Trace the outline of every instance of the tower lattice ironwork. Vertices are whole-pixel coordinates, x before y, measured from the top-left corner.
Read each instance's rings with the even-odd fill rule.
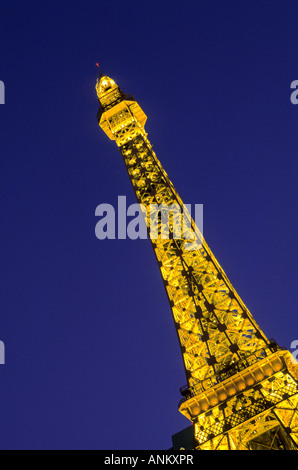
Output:
[[[97,118],[100,126],[110,139],[115,140],[123,157],[138,202],[148,213],[144,214],[148,229],[151,219],[148,214],[152,208],[177,205],[181,210],[182,218],[188,227],[179,238],[173,236],[174,226],[173,218],[166,221],[161,217],[156,218],[160,236],[151,241],[169,300],[184,362],[187,384],[181,391],[183,397],[178,408],[194,425],[194,449],[213,450],[298,449],[298,367],[289,351],[283,349],[266,337],[241,299],[187,212],[183,212],[183,203],[154,152],[144,128],[147,117],[134,98],[124,93],[111,78],[101,74],[95,86],[100,104]],[[193,232],[202,243],[189,248]],[[168,231],[169,237],[162,237],[163,231]]]

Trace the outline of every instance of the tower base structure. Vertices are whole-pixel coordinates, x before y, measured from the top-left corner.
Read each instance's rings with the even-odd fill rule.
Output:
[[[195,426],[191,425],[177,433],[172,436],[173,450],[193,450],[194,448],[194,427]]]

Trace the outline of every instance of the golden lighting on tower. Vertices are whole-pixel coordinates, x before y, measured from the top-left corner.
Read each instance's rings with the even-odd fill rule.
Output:
[[[187,384],[181,391],[183,397],[178,408],[194,425],[194,449],[218,450],[227,449],[238,450],[287,449],[296,450],[298,446],[298,415],[297,364],[292,363],[292,355],[267,338],[237,293],[205,241],[200,248],[193,250],[186,249],[187,239],[182,236],[180,240],[175,238],[151,240],[170,304],[184,362]],[[110,139],[115,140],[123,157],[138,202],[148,209],[152,205],[164,204],[169,205],[178,204],[183,212],[183,203],[155,154],[144,129],[146,115],[133,97],[123,93],[113,79],[102,75],[95,85],[100,105],[97,118],[100,126]],[[197,231],[195,224],[191,221],[192,230]],[[172,230],[171,224],[167,229]]]

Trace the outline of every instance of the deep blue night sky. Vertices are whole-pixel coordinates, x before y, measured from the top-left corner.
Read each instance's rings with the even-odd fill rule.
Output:
[[[0,365],[0,449],[169,449],[172,435],[190,424],[178,411],[179,388],[186,383],[176,332],[156,261],[149,240],[98,240],[95,236],[95,207],[102,203],[116,204],[118,195],[127,195],[129,205],[136,201],[119,151],[98,126],[96,116],[98,105],[94,87],[97,73],[94,63],[98,61],[106,74],[114,78],[125,92],[133,94],[148,116],[146,128],[156,153],[185,203],[204,204],[204,236],[229,278],[267,336],[287,348],[298,338],[297,305],[297,149],[298,107],[290,103],[291,82],[298,79],[298,1],[241,0],[177,1],[28,1],[2,0],[0,8],[0,78],[6,86],[6,104],[0,106],[1,192],[1,255],[0,338],[6,346],[6,365]]]

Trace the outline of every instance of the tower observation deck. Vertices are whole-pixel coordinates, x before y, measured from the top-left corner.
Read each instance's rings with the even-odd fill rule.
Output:
[[[237,293],[189,214],[183,210],[183,202],[155,154],[145,131],[146,115],[132,95],[124,94],[113,79],[102,74],[95,85],[100,105],[97,117],[100,126],[110,139],[115,141],[121,153],[138,202],[146,211],[144,217],[149,231],[152,211],[160,211],[159,216],[155,218],[159,236],[151,241],[167,294],[182,353],[187,383],[181,390],[182,398],[179,405],[179,411],[193,423],[193,449],[204,450],[298,450],[298,367],[289,351],[280,348],[277,343],[267,338]],[[161,214],[166,207],[176,207],[182,209],[179,213],[181,223],[188,227],[179,238],[174,236],[175,215],[165,220]],[[192,241],[194,232],[199,243]],[[169,233],[168,237],[162,237],[163,233]]]

